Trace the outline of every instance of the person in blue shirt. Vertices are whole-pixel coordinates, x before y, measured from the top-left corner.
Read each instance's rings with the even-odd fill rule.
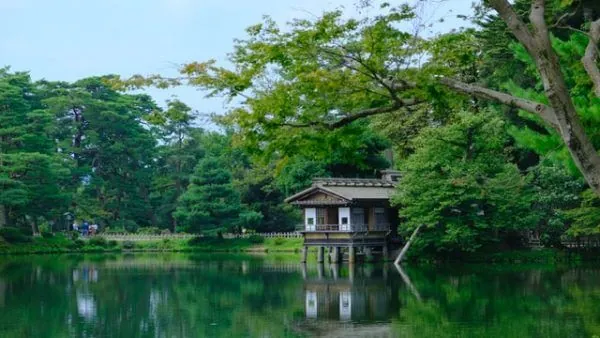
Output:
[[[82,234],[83,236],[87,236],[88,235],[89,227],[89,223],[85,220],[84,219],[82,226]]]

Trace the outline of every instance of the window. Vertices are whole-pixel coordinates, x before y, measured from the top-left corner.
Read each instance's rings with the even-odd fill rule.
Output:
[[[341,224],[343,225],[347,225],[348,223],[348,217],[342,217],[341,220]]]
[[[318,208],[317,211],[316,217],[317,221],[317,225],[324,225],[325,223],[325,221],[326,209],[322,208]]]
[[[307,218],[307,225],[314,225],[314,218]]]
[[[351,221],[352,225],[364,225],[365,223],[365,213],[363,208],[352,208],[351,215]]]
[[[386,212],[385,208],[374,208],[375,220],[375,224],[380,225],[382,225],[387,224],[388,220],[387,222]]]

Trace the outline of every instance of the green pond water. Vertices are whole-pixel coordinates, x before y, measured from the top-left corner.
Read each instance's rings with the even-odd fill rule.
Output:
[[[594,266],[564,267],[515,265],[509,266],[480,265],[474,266],[409,267],[399,270],[391,265],[324,266],[299,264],[297,257],[265,257],[163,254],[92,256],[49,255],[43,256],[0,257],[0,337],[300,337],[307,336],[340,337],[600,337],[600,268]]]

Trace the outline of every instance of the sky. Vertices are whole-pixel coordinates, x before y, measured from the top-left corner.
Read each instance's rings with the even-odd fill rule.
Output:
[[[356,0],[193,0],[0,0],[0,29],[3,33],[0,39],[0,66],[10,66],[13,71],[29,71],[34,81],[43,78],[50,80],[74,81],[85,77],[108,74],[117,74],[126,77],[136,74],[146,75],[151,74],[175,75],[179,65],[193,61],[204,61],[210,59],[225,62],[227,54],[232,50],[233,39],[245,37],[245,28],[261,21],[263,15],[269,15],[281,25],[294,18],[311,18],[327,10],[343,9],[350,15],[356,12]],[[220,99],[206,99],[202,93],[193,88],[173,88],[165,90],[151,89],[146,90],[159,104],[164,105],[165,100],[176,96],[199,112],[223,114],[225,107]],[[456,14],[470,13],[471,0],[431,0],[434,4],[426,9],[425,15],[432,18],[445,17],[444,22],[435,24],[438,31],[446,31],[465,24],[454,18]]]

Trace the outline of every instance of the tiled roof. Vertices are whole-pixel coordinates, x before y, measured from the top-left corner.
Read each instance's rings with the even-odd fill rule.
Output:
[[[338,201],[339,205],[357,200],[387,200],[393,195],[395,186],[394,182],[380,179],[335,178],[315,178],[311,187],[287,198],[286,202],[299,205],[318,204],[332,204],[332,201],[306,200],[301,200],[317,191],[321,191],[346,201]]]
[[[344,186],[357,187],[393,187],[395,183],[386,180],[378,179],[352,178],[313,178],[313,185],[328,186],[336,186],[340,187]]]

